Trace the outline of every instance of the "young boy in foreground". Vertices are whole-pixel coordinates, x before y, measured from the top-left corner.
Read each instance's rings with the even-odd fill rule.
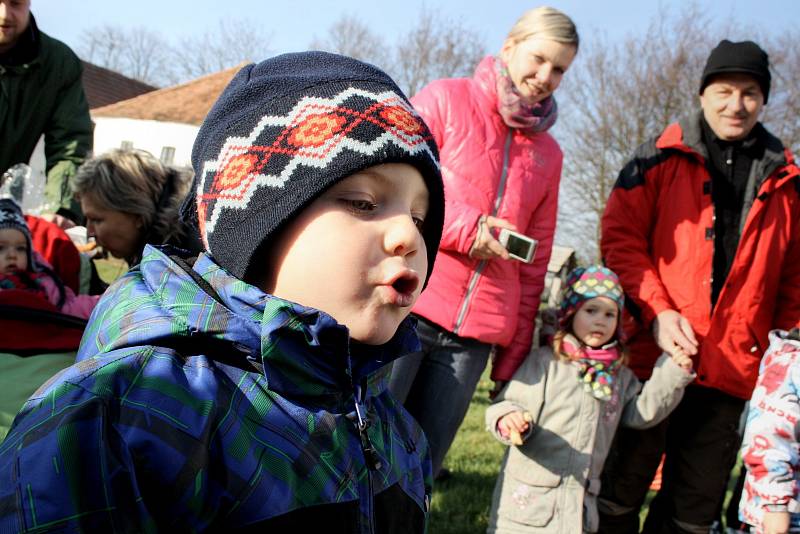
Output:
[[[195,179],[193,209],[206,251],[193,263],[168,249],[146,248],[141,265],[110,287],[91,318],[76,364],[51,380],[26,403],[0,450],[0,531],[42,528],[104,532],[200,531],[225,530],[360,532],[423,532],[430,494],[430,465],[427,444],[418,426],[386,391],[388,362],[419,347],[413,325],[407,316],[431,272],[443,222],[444,202],[436,148],[429,131],[393,81],[379,69],[352,59],[323,53],[286,54],[242,69],[223,92],[198,133],[193,152]]]

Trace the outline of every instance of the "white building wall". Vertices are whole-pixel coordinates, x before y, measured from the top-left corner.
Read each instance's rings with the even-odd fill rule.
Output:
[[[200,126],[179,123],[123,118],[95,117],[94,144],[94,154],[98,155],[115,148],[121,148],[127,141],[134,148],[145,150],[160,158],[164,147],[171,147],[175,148],[172,165],[179,167],[191,167],[191,149]]]
[[[164,147],[171,147],[175,149],[171,165],[177,167],[191,167],[191,150],[200,126],[177,123],[124,118],[92,117],[95,123],[94,136],[94,154],[98,155],[115,148],[122,148],[124,142],[131,143],[133,148],[145,150],[160,158]],[[33,153],[30,162],[32,169],[32,179],[36,185],[23,200],[23,208],[35,213],[43,201],[43,193],[45,174],[44,136],[42,136]]]

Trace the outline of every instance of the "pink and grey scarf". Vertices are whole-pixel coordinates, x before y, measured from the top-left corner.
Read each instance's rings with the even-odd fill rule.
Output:
[[[516,88],[508,72],[505,62],[500,57],[494,57],[494,65],[497,93],[498,111],[507,126],[521,130],[526,135],[547,131],[557,121],[557,103],[552,95],[537,103],[533,104],[527,103]]]
[[[601,401],[610,401],[614,392],[614,383],[621,364],[619,349],[616,341],[596,349],[582,344],[569,334],[563,341],[563,349],[571,358],[578,371],[577,380],[582,384],[585,391]]]

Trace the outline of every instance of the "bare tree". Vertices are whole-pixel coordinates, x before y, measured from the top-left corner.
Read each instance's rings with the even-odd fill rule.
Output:
[[[696,7],[678,15],[658,14],[643,34],[630,37],[623,43],[613,44],[603,37],[586,38],[573,68],[565,78],[565,85],[559,95],[563,102],[556,135],[562,142],[565,154],[559,213],[558,242],[575,247],[583,260],[598,261],[599,221],[618,174],[637,146],[661,132],[666,125],[699,108],[698,92],[702,70],[709,52],[722,38],[739,34],[733,26],[713,27],[702,11]],[[755,38],[771,53],[775,81],[763,119],[768,127],[790,146],[797,147],[799,127],[800,69],[797,46],[790,46],[796,35],[781,41]]]
[[[81,36],[81,43],[77,51],[83,59],[116,71],[120,71],[125,68],[123,57],[126,47],[127,35],[122,27],[109,25],[95,27],[90,31],[84,32]]]
[[[353,15],[343,15],[329,27],[326,37],[322,38],[315,37],[309,48],[338,53],[371,63],[385,69],[389,68],[389,62],[391,55],[389,48],[382,38],[371,30],[366,25]]]
[[[170,47],[166,40],[158,33],[143,27],[138,27],[130,30],[127,37],[127,70],[131,77],[148,83],[161,85],[167,79],[167,75],[170,69]]]
[[[169,43],[158,33],[143,27],[126,28],[113,25],[105,25],[85,31],[81,37],[82,43],[78,50],[83,59],[152,85],[160,85],[168,80],[169,61],[170,49]]]
[[[480,34],[464,25],[462,21],[448,18],[441,13],[424,8],[420,14],[417,25],[399,39],[395,51],[392,72],[400,85],[409,95],[413,95],[426,84],[434,79],[471,75],[474,68],[486,53],[486,49]]]
[[[798,44],[800,40],[800,31],[795,30],[794,34],[784,34],[770,42],[769,51],[773,77],[769,100],[762,118],[765,125],[789,147],[796,156],[800,155],[800,48]]]
[[[270,56],[271,33],[267,33],[259,26],[245,20],[223,19],[215,30],[209,30],[202,34],[182,39],[174,49],[172,56],[175,62],[173,70],[173,82],[193,79],[200,76],[232,67],[243,62],[259,61]]]
[[[249,60],[253,61],[268,57],[270,36],[248,21],[222,20],[214,31],[209,30],[202,34],[180,40],[177,44],[172,44],[159,33],[142,27],[127,28],[115,25],[106,25],[89,29],[83,33],[81,45],[78,50],[83,59],[153,85],[169,85],[221,70]]]

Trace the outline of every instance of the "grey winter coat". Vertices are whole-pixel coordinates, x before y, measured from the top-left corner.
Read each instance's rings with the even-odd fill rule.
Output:
[[[522,446],[509,446],[495,488],[487,533],[526,533],[539,532],[573,534],[579,532],[596,532],[598,525],[596,498],[600,488],[600,475],[618,424],[641,429],[658,424],[676,407],[683,395],[683,389],[696,376],[680,368],[664,353],[656,363],[651,379],[642,385],[628,367],[621,367],[616,376],[612,398],[608,401],[599,400],[586,391],[578,380],[578,368],[571,362],[554,359],[551,347],[542,347],[530,355],[485,414],[487,429],[501,442],[512,445],[497,432],[497,422],[503,415],[518,410],[532,414],[531,429]]]

